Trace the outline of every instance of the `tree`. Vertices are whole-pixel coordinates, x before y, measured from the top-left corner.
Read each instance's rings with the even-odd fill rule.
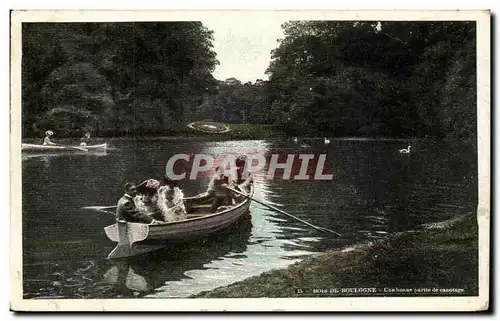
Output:
[[[214,90],[215,82],[212,73],[218,63],[212,44],[214,34],[199,22],[146,23],[85,23],[23,24],[23,127],[25,135],[38,135],[49,126],[57,126],[61,122],[66,122],[67,131],[59,133],[71,135],[77,126],[89,126],[99,134],[164,134],[181,126],[189,121],[190,111],[206,99],[207,93]]]
[[[463,137],[475,131],[475,24],[470,22],[381,22],[327,21],[295,21],[283,24],[285,37],[272,53],[272,60],[267,71],[270,81],[266,84],[270,120],[291,134],[353,136],[373,136],[386,135],[399,137],[416,136],[456,136]]]

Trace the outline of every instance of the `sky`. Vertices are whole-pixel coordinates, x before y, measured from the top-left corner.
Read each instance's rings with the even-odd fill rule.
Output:
[[[284,37],[281,25],[290,19],[284,19],[271,15],[259,15],[258,20],[254,14],[246,16],[238,14],[232,16],[228,15],[223,18],[219,16],[217,19],[201,20],[205,26],[214,31],[214,49],[217,54],[217,58],[220,62],[213,74],[216,79],[224,80],[233,76],[244,83],[249,81],[253,82],[257,79],[267,80],[268,78],[265,72],[269,65],[271,57],[271,50],[275,49],[278,45],[277,40]]]
[[[217,58],[220,63],[213,74],[216,79],[223,80],[234,77],[243,82],[255,82],[256,79],[268,79],[264,72],[269,66],[271,55],[270,51],[278,46],[277,39],[284,38],[281,26],[286,20],[271,19],[265,16],[260,19],[253,17],[245,18],[241,16],[237,17],[229,17],[225,19],[207,20],[202,22],[206,27],[214,31],[214,49],[217,54]]]

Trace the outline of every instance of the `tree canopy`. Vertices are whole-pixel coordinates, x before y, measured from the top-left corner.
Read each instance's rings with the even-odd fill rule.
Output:
[[[200,104],[217,83],[212,74],[218,62],[212,45],[213,33],[199,22],[163,22],[159,23],[58,23],[54,24],[34,23],[23,24],[23,89],[23,130],[26,135],[38,134],[45,129],[57,127],[59,135],[71,134],[76,130],[90,130],[104,135],[145,134],[152,132],[156,134],[166,134],[188,120],[191,110]]]
[[[395,21],[291,21],[283,24],[284,37],[270,54],[271,61],[266,73],[270,79],[244,83],[235,78],[218,80],[211,76],[218,63],[212,44],[214,34],[200,22],[103,23],[23,23],[22,110],[23,135],[38,136],[48,128],[57,128],[58,135],[70,135],[78,131],[89,130],[98,135],[169,135],[191,121],[210,120],[238,124],[273,124],[290,135],[327,136],[446,137],[456,139],[476,136],[476,27],[474,22],[460,21],[409,22]]]
[[[272,121],[279,124],[288,132],[298,134],[344,136],[426,136],[463,138],[475,135],[476,117],[476,35],[474,22],[365,22],[343,21],[294,21],[283,24],[285,36],[272,53],[272,60],[268,69],[269,80],[267,84],[269,116]]]

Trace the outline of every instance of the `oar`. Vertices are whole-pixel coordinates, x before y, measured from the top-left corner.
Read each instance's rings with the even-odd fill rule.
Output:
[[[112,206],[90,206],[82,207],[82,209],[88,210],[103,211],[111,209],[115,209],[116,207],[116,205]]]
[[[82,151],[88,152],[88,149],[84,148],[85,147],[81,147],[66,145],[59,145],[57,146],[62,146],[67,148],[71,148]]]
[[[112,209],[116,209],[117,206],[115,205],[111,205],[113,206],[88,206],[82,207],[82,209],[87,210],[103,211]],[[185,199],[184,197],[183,199]]]
[[[89,150],[83,147],[69,146],[67,146],[81,151],[89,152],[87,151]]]
[[[226,188],[236,193],[246,197],[273,210],[290,217],[317,230],[324,232],[326,231],[327,232],[335,234],[339,236],[343,236],[341,234],[332,230],[325,228],[316,226],[303,220],[284,211],[275,207],[258,200],[234,189],[227,186],[226,187]]]

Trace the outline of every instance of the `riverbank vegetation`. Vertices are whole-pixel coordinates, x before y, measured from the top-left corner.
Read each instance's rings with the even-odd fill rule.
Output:
[[[153,136],[182,135],[187,124],[192,121],[209,120],[235,124],[257,124],[272,125],[276,130],[266,133],[267,137],[281,133],[297,136],[332,137],[358,136],[369,137],[426,137],[476,141],[476,23],[447,21],[418,22],[291,21],[283,25],[284,35],[270,55],[272,59],[266,73],[270,79],[244,83],[235,78],[217,80],[211,75],[218,63],[213,47],[213,33],[200,22],[104,23],[23,23],[22,110],[23,137],[40,137],[48,128],[56,130],[58,137],[81,135],[83,131],[90,130],[94,136]]]
[[[197,298],[238,298],[261,297],[302,297],[380,295],[432,296],[441,295],[478,295],[478,228],[477,217],[473,212],[450,220],[434,224],[427,224],[416,230],[398,233],[383,239],[340,251],[324,253],[292,265],[285,269],[275,270],[223,287],[197,294]],[[341,293],[341,288],[348,289],[358,288],[359,292]],[[314,289],[326,289],[326,293],[312,293]],[[376,292],[360,292],[360,291],[373,288],[377,288]],[[338,289],[339,293],[330,292],[330,289]]]
[[[185,126],[185,121],[198,113],[196,108],[214,91],[217,83],[212,74],[217,63],[212,43],[214,33],[198,22],[187,22],[135,23],[23,23],[23,66],[22,71],[23,135],[28,136],[40,136],[48,128],[56,129],[58,136],[79,135],[86,130],[91,130],[95,136],[150,135],[173,135]]]
[[[475,137],[476,127],[476,91],[475,22],[385,22],[300,21],[284,24],[285,37],[273,53],[273,59],[269,67],[268,95],[272,121],[282,120],[283,129],[289,132],[311,133],[315,136],[345,136],[430,137],[443,138],[447,136],[457,139]]]

